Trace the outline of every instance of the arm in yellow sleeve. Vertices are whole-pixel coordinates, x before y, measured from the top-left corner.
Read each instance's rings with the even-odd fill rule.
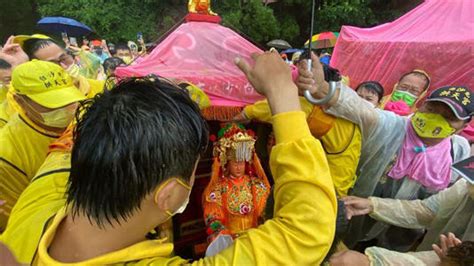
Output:
[[[272,118],[272,113],[269,105],[267,100],[263,100],[255,103],[251,105],[246,106],[243,111],[246,118],[250,120],[255,119],[264,122],[270,123]],[[308,102],[305,98],[299,97],[301,108],[305,114],[306,118],[310,115],[313,109],[313,105]]]
[[[319,265],[329,250],[334,236],[337,204],[333,185],[324,153],[320,143],[312,137],[307,125],[304,112],[289,112],[276,115],[272,118],[277,144],[273,149],[270,164],[275,180],[275,214],[273,219],[267,221],[256,229],[252,229],[234,241],[234,244],[214,257],[209,257],[193,262],[197,265]]]

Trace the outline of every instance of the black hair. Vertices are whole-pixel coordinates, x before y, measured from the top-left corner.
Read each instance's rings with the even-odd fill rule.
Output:
[[[0,69],[8,69],[12,68],[12,65],[8,62],[3,59],[0,59]]]
[[[67,189],[67,201],[71,208],[73,216],[83,214],[100,227],[106,222],[125,220],[132,216],[135,211],[140,209],[142,200],[164,181],[172,177],[178,177],[189,180],[193,172],[196,161],[208,144],[208,127],[200,112],[198,105],[192,101],[188,93],[171,83],[155,78],[133,78],[124,80],[111,90],[98,95],[91,100],[84,102],[77,113],[83,113],[82,117],[77,117],[78,122],[74,134],[74,146],[72,150],[71,171]]]
[[[357,87],[355,91],[359,91],[358,90],[363,87],[373,92],[377,95],[378,99],[378,102],[380,102],[384,95],[384,89],[382,85],[379,82],[375,81],[366,81],[361,83],[357,86]]]
[[[463,241],[460,245],[453,247],[449,248],[447,252],[447,257],[462,266],[467,265],[473,265],[474,263],[474,242],[472,241]]]
[[[115,57],[111,57],[104,60],[103,67],[106,74],[111,73],[113,73],[117,67],[123,64],[124,66],[125,64],[125,63],[121,58]]]
[[[121,43],[122,44],[117,44],[115,47],[115,51],[122,50],[126,50],[131,51],[129,47],[125,44]]]
[[[51,39],[30,39],[25,41],[23,45],[23,49],[30,59],[34,59],[36,58],[35,53],[40,49],[53,45],[59,45]]]
[[[406,76],[410,75],[414,75],[420,77],[422,77],[425,81],[425,85],[423,89],[423,91],[425,91],[429,88],[430,84],[430,80],[428,76],[425,74],[419,71],[413,70],[415,71],[408,72],[402,75],[399,80],[398,82],[402,81]]]

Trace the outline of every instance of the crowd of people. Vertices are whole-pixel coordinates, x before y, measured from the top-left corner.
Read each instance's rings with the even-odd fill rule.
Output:
[[[312,54],[310,71],[306,59],[294,55],[292,67],[274,50],[253,56],[254,63],[236,57],[235,63],[265,100],[246,106],[233,122],[257,121],[272,124],[271,156],[269,164],[273,181],[269,203],[272,215],[261,215],[265,206],[260,206],[252,229],[237,235],[231,245],[213,255],[192,262],[197,265],[279,265],[283,264],[314,265],[473,265],[474,231],[474,184],[471,178],[455,173],[450,166],[470,157],[472,140],[459,135],[468,127],[474,113],[474,96],[471,89],[462,84],[451,84],[438,88],[430,88],[431,78],[425,71],[418,69],[402,74],[389,95],[378,81],[366,81],[351,88],[347,78],[338,83],[335,95],[330,95],[322,64],[316,55]],[[84,40],[81,47],[65,38],[63,45],[44,34],[11,36],[3,46],[0,57],[0,263],[46,265],[74,263],[93,265],[134,263],[139,264],[176,265],[192,263],[173,254],[173,242],[151,233],[186,208],[195,179],[197,164],[209,144],[209,126],[200,111],[209,105],[209,100],[196,102],[195,94],[206,95],[195,85],[152,75],[118,81],[113,74],[116,67],[130,64],[147,51],[144,42],[112,45],[100,40]],[[330,98],[324,106],[313,105],[302,96],[306,90],[316,99]],[[262,176],[262,190],[268,197],[270,183]],[[207,205],[217,206],[214,200]]]

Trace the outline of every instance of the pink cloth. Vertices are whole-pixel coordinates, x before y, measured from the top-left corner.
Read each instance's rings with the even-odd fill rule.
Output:
[[[342,75],[349,76],[351,85],[355,86],[361,82],[368,80],[375,80],[380,82],[385,89],[385,94],[390,94],[394,85],[403,74],[416,68],[425,70],[432,78],[431,89],[451,84],[464,85],[474,89],[474,70],[472,66],[474,61],[474,54],[472,50],[474,43],[474,18],[473,14],[474,6],[474,0],[425,0],[422,4],[395,21],[371,28],[362,28],[343,26],[338,39],[331,61],[331,66],[340,70]]]
[[[411,114],[411,110],[410,108],[404,101],[400,100],[395,102],[391,101],[387,102],[385,105],[384,110],[390,111],[396,113],[397,115],[404,116]]]
[[[469,142],[469,143],[473,143],[474,141],[474,127],[471,122],[460,134],[462,136],[466,138]]]
[[[205,91],[214,106],[246,106],[264,98],[259,95],[250,84],[245,76],[234,64],[234,58],[239,57],[252,63],[251,54],[263,51],[232,30],[216,23],[191,21],[182,24],[172,32],[149,54],[135,64],[130,66],[117,68],[115,74],[120,77],[141,76],[153,73],[164,77],[182,79],[192,82]]]
[[[451,143],[450,138],[446,138],[440,143],[433,146],[425,147],[423,143],[416,134],[409,119],[407,126],[407,131],[402,148],[398,155],[397,161],[388,174],[388,176],[394,179],[400,179],[406,176],[411,179],[415,180],[428,188],[438,191],[444,189],[449,185],[451,177],[451,168],[452,160],[450,152],[451,150]]]

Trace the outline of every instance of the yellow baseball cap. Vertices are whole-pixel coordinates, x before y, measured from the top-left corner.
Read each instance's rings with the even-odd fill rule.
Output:
[[[39,39],[48,40],[46,39],[52,40],[49,36],[41,34],[34,34],[32,35],[18,35],[14,37],[13,42],[19,44],[23,49],[23,45],[25,41],[32,39]]]
[[[14,89],[16,94],[25,95],[32,100],[42,106],[53,109],[58,108],[80,101],[87,99],[73,84],[73,79],[59,65],[52,63],[35,59],[18,66],[13,70],[11,83]]]

